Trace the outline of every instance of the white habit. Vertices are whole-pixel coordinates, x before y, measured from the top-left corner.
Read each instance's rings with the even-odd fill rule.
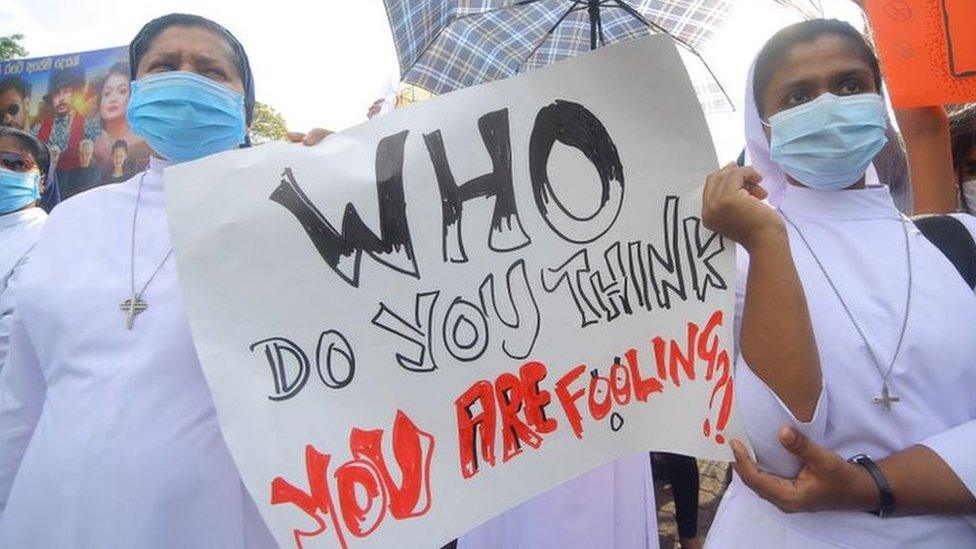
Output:
[[[23,265],[29,252],[39,237],[41,230],[48,216],[40,207],[31,207],[23,210],[0,215],[0,372],[4,368],[9,348],[10,325],[15,308],[13,293],[10,286],[12,281]]]
[[[458,549],[645,549],[658,547],[657,515],[649,455],[642,453],[619,459],[548,491],[489,521],[459,539]]]
[[[912,251],[912,296],[905,341],[888,382],[893,395],[901,398],[887,411],[871,400],[881,394],[882,378],[846,312],[796,231],[787,224],[792,255],[806,295],[820,356],[824,387],[813,420],[800,423],[739,357],[736,364],[737,406],[761,468],[782,476],[795,477],[800,463],[779,444],[776,433],[782,425],[789,425],[846,458],[863,452],[878,460],[920,442],[932,447],[972,489],[976,488],[976,392],[976,336],[976,297],[944,255],[911,224],[908,241]],[[886,368],[895,352],[905,310],[908,277],[902,220],[885,186],[872,186],[861,190],[822,191],[788,185],[779,207],[801,228]],[[763,500],[736,478],[723,500],[708,538],[708,548],[808,548],[812,547],[909,548],[976,547],[976,530],[965,518],[933,515],[881,519],[864,512],[829,512],[785,514]],[[741,268],[735,323],[741,320],[746,270]]]
[[[132,331],[126,330],[119,304],[130,296],[130,242],[132,215],[140,175],[127,182],[98,188],[73,198],[55,209],[17,282],[17,309],[12,327],[10,358],[0,377],[0,548],[207,548],[274,547],[274,543],[244,487],[220,432],[212,399],[194,350],[172,258],[161,270],[144,295],[149,309],[137,316]],[[139,289],[170,249],[163,193],[162,162],[153,161],[145,177],[138,217],[135,266],[136,285]]]

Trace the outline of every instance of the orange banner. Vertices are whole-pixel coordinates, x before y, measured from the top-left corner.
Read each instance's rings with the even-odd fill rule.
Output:
[[[963,103],[976,100],[976,0],[867,0],[865,4],[884,68],[885,76],[893,104],[897,107],[909,107]]]

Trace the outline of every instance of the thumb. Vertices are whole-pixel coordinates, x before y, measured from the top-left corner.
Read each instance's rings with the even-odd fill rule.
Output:
[[[830,456],[829,452],[821,446],[811,441],[805,436],[794,429],[788,427],[784,427],[780,430],[779,437],[781,445],[794,455],[807,464],[814,466],[825,463],[826,458]]]

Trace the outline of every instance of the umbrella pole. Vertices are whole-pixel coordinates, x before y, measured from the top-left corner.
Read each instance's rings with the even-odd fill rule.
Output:
[[[602,24],[600,13],[600,0],[587,0],[587,8],[589,16],[590,26],[590,42],[591,50],[597,49],[598,45],[598,40],[600,33],[600,28]]]

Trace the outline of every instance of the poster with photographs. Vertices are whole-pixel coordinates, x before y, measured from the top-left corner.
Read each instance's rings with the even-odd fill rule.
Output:
[[[149,156],[149,149],[144,141],[132,133],[125,117],[130,95],[130,79],[127,47],[119,47],[94,51],[8,61],[0,64],[0,113],[5,124],[30,131],[49,147],[62,199],[102,184],[124,181],[145,167]]]

